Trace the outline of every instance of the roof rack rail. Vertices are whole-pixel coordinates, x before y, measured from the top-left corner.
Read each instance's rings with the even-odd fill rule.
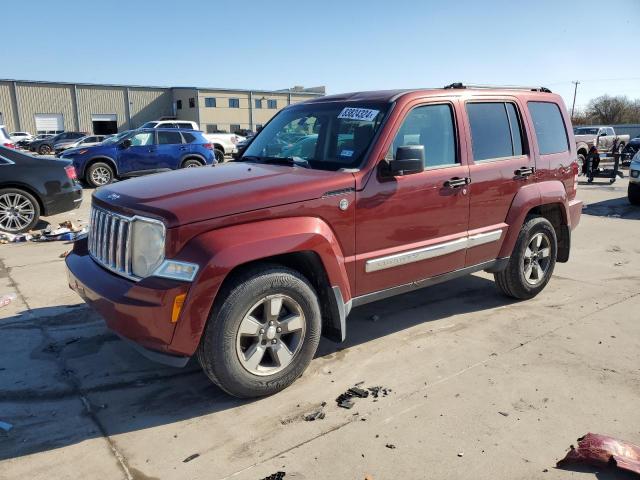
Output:
[[[468,88],[479,89],[505,89],[537,91],[537,92],[552,93],[550,89],[542,86],[524,86],[502,85],[488,85],[468,84],[464,84],[461,82],[456,82],[445,86],[444,89],[464,89]]]

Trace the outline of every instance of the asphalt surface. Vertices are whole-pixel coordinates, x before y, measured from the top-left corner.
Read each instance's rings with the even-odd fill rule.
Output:
[[[62,254],[71,247],[61,242],[0,245],[0,295],[15,292],[19,299],[0,309],[0,421],[13,425],[7,433],[0,427],[0,479],[261,479],[281,470],[287,479],[450,479],[596,479],[633,478],[613,471],[580,466],[573,470],[555,469],[555,462],[586,432],[607,433],[640,445],[640,209],[626,203],[626,180],[580,186],[579,196],[588,204],[574,236],[570,262],[556,267],[553,279],[542,294],[528,302],[514,302],[500,295],[488,274],[479,274],[356,309],[348,320],[348,342],[339,345],[323,340],[316,358],[301,379],[277,396],[245,402],[227,396],[210,383],[194,363],[181,370],[160,366],[145,360],[105,328],[101,319],[85,307],[67,284]],[[385,397],[356,399],[353,409],[337,408],[334,398],[359,381],[363,387],[382,386],[390,390]],[[89,190],[81,209],[45,220],[52,222],[88,220]],[[303,418],[321,407],[326,418],[308,422]]]

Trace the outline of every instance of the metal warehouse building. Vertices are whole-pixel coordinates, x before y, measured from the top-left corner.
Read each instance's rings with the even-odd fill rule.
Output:
[[[0,80],[0,125],[4,124],[8,131],[27,131],[31,133],[57,133],[63,131],[79,131],[97,134],[108,134],[135,128],[148,121],[168,117],[197,122],[202,130],[208,133],[219,131],[234,132],[241,129],[257,130],[279,110],[290,104],[299,102],[325,94],[324,86],[307,89],[300,87],[276,91],[186,87],[158,87],[13,80]]]

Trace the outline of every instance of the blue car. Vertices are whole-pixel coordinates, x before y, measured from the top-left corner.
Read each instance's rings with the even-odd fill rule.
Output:
[[[199,131],[191,130],[159,129],[141,129],[124,132],[109,138],[100,144],[92,147],[71,149],[62,154],[61,158],[72,160],[78,176],[90,186],[97,187],[111,183],[115,178],[123,178],[171,170],[212,165],[216,163],[213,146]]]

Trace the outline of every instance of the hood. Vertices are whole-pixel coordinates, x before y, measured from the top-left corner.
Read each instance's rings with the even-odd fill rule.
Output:
[[[127,215],[146,214],[164,219],[169,228],[200,221],[319,198],[328,192],[355,187],[355,181],[352,173],[315,170],[296,167],[239,162],[230,162],[218,166],[187,169],[145,176],[120,182],[100,188],[93,195],[95,204],[114,210],[118,210]]]

